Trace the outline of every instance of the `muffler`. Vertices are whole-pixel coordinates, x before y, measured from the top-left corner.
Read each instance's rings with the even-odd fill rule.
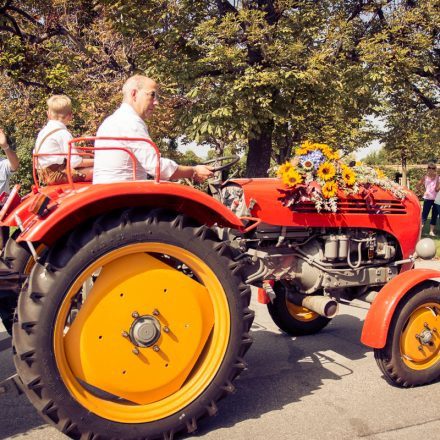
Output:
[[[304,295],[294,292],[289,292],[287,296],[288,301],[292,302],[296,305],[304,307],[317,313],[322,316],[329,318],[333,318],[337,314],[339,306],[338,302],[331,298],[325,297],[321,295]]]

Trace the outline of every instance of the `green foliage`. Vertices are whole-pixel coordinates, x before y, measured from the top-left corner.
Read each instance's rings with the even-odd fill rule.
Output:
[[[377,138],[382,141],[391,161],[421,159],[433,154],[439,148],[439,9],[436,0],[405,2],[338,0],[311,2],[292,0],[271,0],[232,2],[225,0],[183,0],[167,2],[160,0],[106,0],[69,2],[61,0],[11,0],[0,11],[0,120],[2,125],[13,128],[23,161],[29,156],[37,131],[45,123],[45,100],[50,93],[66,93],[72,98],[76,116],[72,130],[75,135],[94,134],[98,125],[120,103],[122,82],[131,74],[139,72],[155,77],[161,84],[161,104],[148,126],[163,155],[186,161],[176,150],[175,139],[210,145],[217,155],[229,151],[244,154],[245,174],[264,175],[271,164],[283,162],[302,141],[325,142],[347,154]],[[379,115],[386,119],[385,129],[379,133],[372,123],[371,115]],[[28,168],[22,164],[18,178],[28,184]]]

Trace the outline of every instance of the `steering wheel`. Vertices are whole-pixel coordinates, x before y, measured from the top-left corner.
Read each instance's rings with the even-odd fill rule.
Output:
[[[231,167],[240,160],[239,156],[233,155],[235,156],[225,156],[219,157],[203,162],[202,165],[208,165],[212,163],[218,163],[227,162],[227,163],[213,167],[212,171],[215,172],[219,171],[224,170]]]

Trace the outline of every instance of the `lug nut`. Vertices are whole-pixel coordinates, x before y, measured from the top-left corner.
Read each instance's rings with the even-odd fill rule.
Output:
[[[126,338],[130,335],[127,333],[129,332],[123,331],[121,335],[122,335],[122,337]]]
[[[423,349],[422,345],[419,345],[418,348],[419,351],[423,351]]]
[[[137,348],[133,348],[132,352],[134,353],[132,354],[138,355],[140,353],[138,349]]]
[[[155,352],[159,352],[160,350],[160,349],[158,345],[154,345],[153,348],[153,349]]]
[[[132,312],[132,317],[134,318],[138,318],[139,317],[139,313],[137,311],[133,311],[135,312]]]
[[[166,325],[164,328],[163,326],[163,330],[165,333],[169,333],[170,331],[170,330]]]
[[[430,330],[428,325],[425,321],[424,326],[427,330]]]
[[[156,309],[154,309],[153,312],[152,312],[154,316],[159,316],[160,314],[158,310]]]

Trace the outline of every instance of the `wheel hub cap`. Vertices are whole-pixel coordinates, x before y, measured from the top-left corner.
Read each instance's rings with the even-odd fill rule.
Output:
[[[419,339],[420,343],[425,345],[429,345],[429,344],[432,340],[433,336],[431,331],[429,330],[425,330],[420,334]]]
[[[159,321],[154,317],[149,315],[145,315],[137,318],[133,323],[130,329],[130,338],[134,345],[141,347],[148,347],[152,345],[160,338],[161,332],[161,327]]]

